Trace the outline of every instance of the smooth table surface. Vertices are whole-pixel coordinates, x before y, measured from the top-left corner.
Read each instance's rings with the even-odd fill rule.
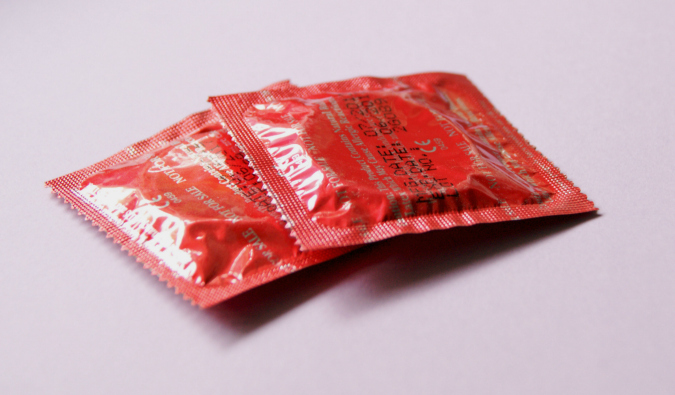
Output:
[[[0,241],[0,393],[5,394],[414,394],[675,394],[675,162],[675,30],[673,1],[475,2],[157,2],[7,1],[0,3]],[[44,181],[92,164],[208,105],[207,96],[254,90],[284,78],[303,85],[364,75],[389,76],[437,70],[467,74],[515,126],[598,205],[599,214],[481,226],[392,239],[298,273],[204,311],[185,302],[42,186]]]

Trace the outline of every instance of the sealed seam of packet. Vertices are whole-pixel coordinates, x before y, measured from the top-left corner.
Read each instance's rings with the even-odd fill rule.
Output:
[[[556,167],[524,139],[465,76],[446,73],[428,73],[392,78],[365,77],[304,87],[288,87],[264,95],[259,92],[211,97],[210,101],[276,202],[303,249],[312,250],[368,243],[398,235],[474,224],[594,211],[596,207]]]
[[[223,129],[217,116],[209,110],[190,116],[146,140],[132,145],[103,161],[45,183],[57,194],[141,262],[170,287],[202,307],[208,307],[244,291],[305,267],[327,260],[351,250],[347,248],[302,253],[278,216],[274,206],[246,161]],[[287,86],[283,82],[270,87]]]

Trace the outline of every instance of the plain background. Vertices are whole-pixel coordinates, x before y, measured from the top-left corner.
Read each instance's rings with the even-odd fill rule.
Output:
[[[392,1],[288,2],[4,1],[0,5],[0,242],[0,394],[262,394],[675,394],[675,233],[673,157],[675,153],[675,1],[498,1],[398,2]],[[207,96],[255,90],[286,77],[301,85],[365,75],[388,76],[436,70],[467,74],[521,132],[569,176],[600,208],[599,214],[474,227],[392,239],[280,280],[209,310],[200,310],[183,301],[43,187],[43,182],[93,163],[207,106]]]

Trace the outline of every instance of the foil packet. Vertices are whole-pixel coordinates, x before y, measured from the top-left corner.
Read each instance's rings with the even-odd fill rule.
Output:
[[[446,73],[426,73],[390,78],[364,77],[303,87],[289,86],[277,90],[210,97],[210,103],[259,176],[303,251],[360,245],[407,233],[418,233],[457,226],[586,212],[596,210],[592,202],[547,159],[525,140],[465,76]]]
[[[46,185],[103,231],[178,293],[202,307],[208,307],[247,290],[298,270],[348,252],[354,248],[339,248],[308,252],[301,251],[282,222],[275,206],[250,168],[247,161],[223,128],[217,115],[209,110],[192,115],[151,137],[132,145],[96,164],[47,182]],[[267,88],[273,89],[289,85],[280,82]]]

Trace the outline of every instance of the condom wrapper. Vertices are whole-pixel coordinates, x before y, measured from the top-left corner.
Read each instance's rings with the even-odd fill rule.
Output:
[[[241,153],[224,131],[216,114],[205,111],[190,116],[150,138],[128,147],[104,161],[45,183],[54,191],[126,249],[163,281],[201,307],[208,307],[244,291],[297,270],[332,258],[351,250],[347,248],[302,252],[280,220],[278,212]],[[270,87],[288,86],[282,83]]]
[[[596,207],[557,168],[523,138],[465,76],[445,73],[428,73],[392,78],[364,77],[300,88],[291,86],[264,94],[257,92],[209,98],[211,103],[263,182],[304,250],[315,250],[368,243],[406,233],[415,233],[466,225],[592,211]]]

